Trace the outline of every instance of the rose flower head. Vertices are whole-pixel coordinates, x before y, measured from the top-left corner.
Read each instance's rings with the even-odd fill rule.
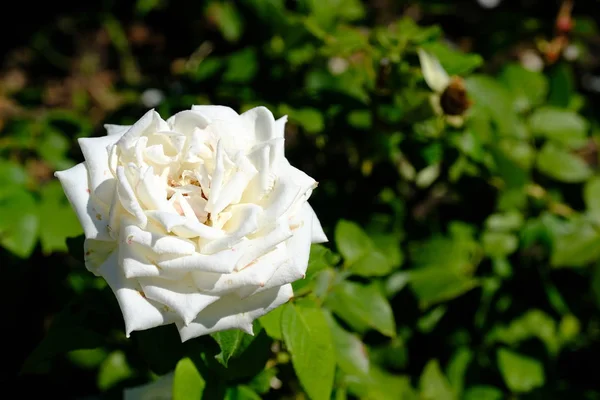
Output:
[[[90,271],[105,279],[115,294],[123,314],[127,334],[175,322],[183,341],[205,334],[235,328],[252,333],[252,321],[287,301],[293,296],[291,283],[305,276],[311,244],[328,241],[318,219],[307,201],[318,182],[290,164],[284,154],[284,117],[276,121],[270,111],[263,107],[254,108],[240,115],[226,106],[195,106],[164,121],[153,109],[131,126],[106,125],[108,136],[78,139],[86,161],[56,174],[85,231],[85,264]]]

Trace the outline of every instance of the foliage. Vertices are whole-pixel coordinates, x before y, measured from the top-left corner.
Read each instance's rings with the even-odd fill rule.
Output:
[[[543,71],[531,71],[509,56],[520,41],[552,31],[553,19],[519,18],[500,9],[483,32],[473,29],[474,52],[450,46],[442,28],[453,31],[445,17],[457,11],[447,2],[420,2],[409,9],[354,0],[301,1],[261,0],[178,2],[138,0],[134,6],[85,17],[69,15],[31,35],[30,48],[13,51],[7,59],[0,87],[0,237],[5,303],[12,304],[5,326],[20,351],[7,359],[7,381],[23,393],[37,390],[30,383],[43,382],[47,391],[69,398],[96,395],[119,398],[127,387],[126,398],[149,398],[149,393],[168,393],[173,399],[212,398],[239,399],[304,398],[421,399],[600,398],[592,366],[600,351],[600,183],[597,151],[599,136],[596,99],[575,81],[586,63],[567,59],[547,60]],[[331,243],[313,246],[306,278],[294,284],[294,300],[259,319],[252,335],[230,330],[182,343],[172,325],[136,333],[126,340],[117,306],[105,285],[82,267],[81,229],[52,173],[82,161],[74,141],[80,137],[101,135],[103,123],[129,123],[150,106],[167,115],[195,104],[225,104],[242,111],[260,104],[289,119],[285,148],[291,162],[321,182],[311,198]],[[458,119],[444,114],[437,105],[441,97],[428,87],[419,61],[419,48],[436,57],[450,76],[462,76],[471,105]],[[579,18],[570,40],[584,54],[598,33],[593,19]],[[422,23],[409,16],[427,15]],[[35,311],[20,306],[32,301]]]

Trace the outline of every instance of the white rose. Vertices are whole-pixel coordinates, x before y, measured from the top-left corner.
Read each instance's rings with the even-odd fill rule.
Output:
[[[252,321],[288,301],[293,294],[291,283],[305,276],[311,244],[327,241],[318,219],[307,201],[317,182],[289,164],[284,155],[284,128],[286,117],[275,121],[270,111],[260,106],[239,115],[230,108],[221,106],[195,106],[164,121],[156,111],[151,110],[132,126],[107,125],[108,136],[78,140],[86,161],[70,169],[56,173],[84,229],[85,235],[85,262],[88,269],[106,280],[114,292],[123,314],[127,334],[175,322],[183,341],[212,332],[236,328],[252,333]]]

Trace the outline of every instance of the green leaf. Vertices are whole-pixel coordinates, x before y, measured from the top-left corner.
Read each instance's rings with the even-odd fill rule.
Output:
[[[586,140],[586,133],[588,129],[588,124],[586,120],[574,112],[554,107],[543,107],[536,110],[530,117],[528,121],[530,128],[533,132],[557,143],[573,148],[578,148],[585,144]]]
[[[180,360],[177,364],[174,373],[173,385],[172,390],[173,400],[192,400],[201,399],[206,386],[206,382],[197,369],[194,363],[191,359],[186,357]]]
[[[223,75],[223,80],[236,83],[247,83],[255,77],[259,67],[256,52],[253,48],[246,48],[230,55],[227,63],[227,67]]]
[[[376,234],[370,236],[375,245],[378,251],[386,257],[391,268],[395,268],[401,266],[404,260],[404,255],[401,248],[399,239],[397,236],[389,234]]]
[[[474,353],[467,347],[460,347],[454,354],[447,367],[446,374],[455,394],[460,397],[463,392],[464,381],[467,368],[473,359]]]
[[[0,245],[21,258],[26,258],[33,252],[38,236],[39,221],[36,202],[30,193],[23,190],[15,190],[9,195],[0,199]]]
[[[518,246],[518,237],[513,234],[501,232],[494,232],[488,231],[483,233],[482,240],[483,247],[486,254],[493,258],[498,258],[508,256],[517,250]]]
[[[184,357],[184,353],[180,337],[176,328],[174,325],[166,325],[146,330],[132,333],[132,338],[136,343],[138,352],[154,373],[162,375],[171,372],[176,366],[178,361]],[[156,345],[160,342],[160,346]]]
[[[443,374],[437,360],[430,360],[426,365],[421,375],[419,383],[422,399],[431,400],[456,400],[456,396],[451,387],[447,379]]]
[[[251,388],[247,386],[243,385],[239,385],[232,388],[228,388],[225,396],[225,400],[261,400],[261,397]]]
[[[545,377],[542,364],[537,360],[511,351],[503,348],[497,351],[497,363],[506,384],[510,390],[516,393],[526,393],[536,388],[543,386],[545,382]]]
[[[159,377],[155,380],[149,383],[138,386],[126,388],[123,393],[123,400],[146,400],[150,399],[155,400],[173,400],[173,386],[174,374],[170,373]]]
[[[441,164],[438,163],[429,165],[418,172],[415,178],[415,183],[417,187],[423,189],[428,187],[439,177],[440,171],[440,165]]]
[[[583,191],[583,196],[587,210],[600,215],[600,177],[593,177],[592,179],[588,180],[585,184]]]
[[[235,5],[230,2],[213,2],[207,9],[207,17],[216,24],[225,39],[232,42],[236,42],[241,37],[243,30],[243,21],[241,16]]]
[[[255,376],[252,379],[248,384],[249,387],[256,392],[261,394],[265,394],[271,390],[271,384],[278,373],[278,368],[274,367],[267,367]]]
[[[135,6],[136,11],[140,16],[144,16],[150,12],[160,7],[163,2],[161,1],[163,0],[137,0],[136,3],[136,8]]]
[[[491,152],[497,172],[504,181],[509,189],[521,188],[529,181],[528,173],[525,168],[517,163],[517,161],[507,155],[507,153],[503,150],[498,148],[496,149],[492,149]]]
[[[436,56],[446,71],[451,75],[466,75],[482,65],[483,65],[483,60],[481,56],[477,54],[470,54],[455,50],[450,47],[441,41],[435,41],[423,45],[423,48]]]
[[[373,243],[367,234],[356,223],[344,220],[340,220],[336,225],[334,235],[337,248],[347,264],[351,264],[357,261],[365,254],[371,251],[373,247]]]
[[[274,339],[279,340],[283,339],[281,328],[281,319],[283,307],[278,307],[263,316],[259,318],[259,322],[269,336]]]
[[[515,97],[516,105],[519,111],[530,109],[543,103],[548,95],[549,89],[549,84],[545,76],[541,73],[528,70],[517,64],[510,64],[503,69],[500,78],[509,88]]]
[[[538,154],[537,163],[537,168],[543,173],[550,177],[563,182],[572,183],[576,183],[585,181],[592,175],[592,171],[583,159],[572,153],[551,143],[547,142]]]
[[[327,320],[330,327],[335,350],[337,363],[342,371],[351,375],[356,375],[367,374],[369,370],[369,359],[367,353],[366,347],[359,338],[358,336],[348,332],[339,325],[331,314],[326,313]]]
[[[591,284],[592,292],[593,292],[596,304],[597,307],[600,308],[600,263],[597,263],[594,268],[592,275],[592,280]]]
[[[350,21],[362,18],[365,13],[364,5],[358,0],[332,0],[324,2],[317,0],[303,0],[302,3],[306,5],[310,11],[313,18],[323,27],[328,27],[332,25],[334,21],[340,19]]]
[[[469,276],[460,271],[444,268],[431,267],[427,268],[422,268],[410,271],[410,286],[419,299],[421,308],[426,308],[436,303],[449,300],[457,297],[476,287],[479,283],[477,279]]]
[[[395,323],[392,310],[388,301],[385,297],[377,284],[365,285],[353,282],[343,281],[336,285],[326,300],[326,305],[337,315],[359,332],[364,332],[370,328],[377,330],[383,334],[390,337],[395,336]]]
[[[511,210],[503,213],[492,214],[486,219],[485,224],[487,229],[492,231],[507,232],[519,230],[523,226],[524,222],[523,216],[520,211],[515,210]]]
[[[400,291],[405,287],[406,287],[410,280],[410,272],[406,271],[401,271],[393,274],[389,276],[385,282],[385,291],[386,297],[392,297]]]
[[[292,284],[295,296],[299,296],[312,290],[315,283],[315,279],[321,271],[328,269],[337,265],[341,259],[339,255],[335,254],[327,248],[319,244],[311,245],[310,255],[305,278],[296,281]]]
[[[82,297],[77,297],[58,314],[54,318],[45,337],[29,356],[23,365],[22,372],[31,373],[39,372],[43,363],[57,356],[74,350],[87,349],[95,349],[104,345],[105,341],[103,334],[93,323],[107,325],[106,313],[110,312],[110,308],[98,301],[99,296],[97,292],[89,291]]]
[[[495,387],[491,386],[481,385],[473,386],[467,389],[464,394],[463,400],[502,400],[505,398],[503,392],[499,389]]]
[[[491,117],[499,132],[503,136],[515,136],[515,128],[518,124],[517,116],[515,111],[514,98],[511,92],[499,82],[489,76],[479,75],[474,75],[465,80],[468,92],[474,103],[473,112],[475,113],[478,108]]]
[[[8,161],[0,160],[0,199],[7,195],[11,194],[16,187],[21,187],[25,185],[28,179],[27,173],[21,165]]]
[[[424,333],[430,333],[435,327],[445,314],[447,309],[445,306],[438,306],[420,318],[417,323],[418,330]]]
[[[573,96],[575,85],[575,80],[571,65],[563,61],[562,63],[555,65],[550,74],[550,93],[548,103],[555,106],[564,108],[568,107]]]
[[[196,81],[201,81],[206,80],[212,77],[224,66],[224,62],[222,59],[215,56],[208,56],[200,61],[196,64],[191,64],[196,67],[188,70],[189,75]]]
[[[567,314],[561,319],[558,330],[559,338],[561,342],[566,343],[573,341],[577,338],[581,331],[581,324],[579,320],[575,316],[571,314]]]
[[[394,268],[387,256],[378,251],[373,251],[365,254],[352,264],[349,269],[353,274],[365,277],[384,276],[389,274]]]
[[[57,169],[66,169],[73,166],[73,162],[65,158],[65,155],[69,148],[69,140],[61,132],[51,128],[45,132],[37,148],[38,152],[42,159],[46,161],[48,164]]]
[[[227,367],[230,359],[239,355],[244,352],[256,337],[257,336],[250,335],[238,329],[232,329],[230,330],[217,332],[212,334],[211,335],[220,346],[221,352],[214,357],[224,366]],[[257,329],[255,333],[258,333],[259,329]]]
[[[292,364],[302,386],[310,398],[314,400],[329,400],[331,395],[335,368],[335,356],[330,329],[325,316],[321,309],[298,304],[289,303],[284,306],[282,314],[282,331],[285,344],[292,357]]]
[[[98,388],[102,391],[105,391],[111,388],[120,382],[129,378],[134,374],[134,372],[128,363],[125,354],[121,351],[114,351],[101,364],[98,372],[97,381]]]
[[[322,112],[313,108],[293,108],[286,105],[280,105],[280,113],[288,115],[290,121],[302,127],[307,133],[317,133],[323,131],[325,124],[324,118]]]
[[[526,340],[533,338],[537,338],[543,342],[551,355],[557,354],[560,346],[557,330],[556,322],[548,315],[542,311],[534,309],[529,311],[513,321],[507,326],[495,326],[488,334],[486,338],[487,343],[501,342],[511,346],[514,346]]]
[[[566,225],[562,230],[553,234],[552,247],[552,252],[550,262],[553,267],[583,267],[600,258],[600,234],[597,229],[587,222],[582,220],[575,220]]]
[[[348,391],[361,399],[370,400],[419,400],[419,396],[416,394],[411,386],[409,377],[400,375],[394,375],[389,373],[375,365],[371,365],[368,376],[361,375],[357,376],[348,375],[344,377],[344,382],[348,387]]]
[[[107,351],[103,348],[99,347],[100,348],[88,349],[84,349],[74,350],[67,353],[67,358],[74,364],[81,368],[86,369],[93,369],[97,367],[106,359],[108,355]]]
[[[75,213],[64,194],[62,187],[58,181],[54,181],[47,184],[41,191],[41,203],[39,207],[40,233],[40,237],[43,253],[48,254],[54,251],[67,251],[66,238],[71,237],[76,237],[84,232],[79,222]]]

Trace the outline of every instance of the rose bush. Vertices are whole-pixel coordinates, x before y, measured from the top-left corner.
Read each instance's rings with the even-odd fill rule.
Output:
[[[284,117],[276,121],[270,111],[263,107],[254,108],[240,115],[226,106],[195,106],[164,120],[152,109],[132,126],[106,125],[108,136],[78,140],[86,161],[67,170],[56,173],[69,200],[76,212],[85,232],[85,264],[90,271],[104,278],[115,293],[124,317],[126,333],[172,323],[177,325],[182,341],[212,332],[235,328],[251,333],[253,320],[289,300],[293,294],[291,283],[303,277],[306,271],[311,243],[327,241],[318,219],[307,201],[318,182],[289,164],[284,154]]]

